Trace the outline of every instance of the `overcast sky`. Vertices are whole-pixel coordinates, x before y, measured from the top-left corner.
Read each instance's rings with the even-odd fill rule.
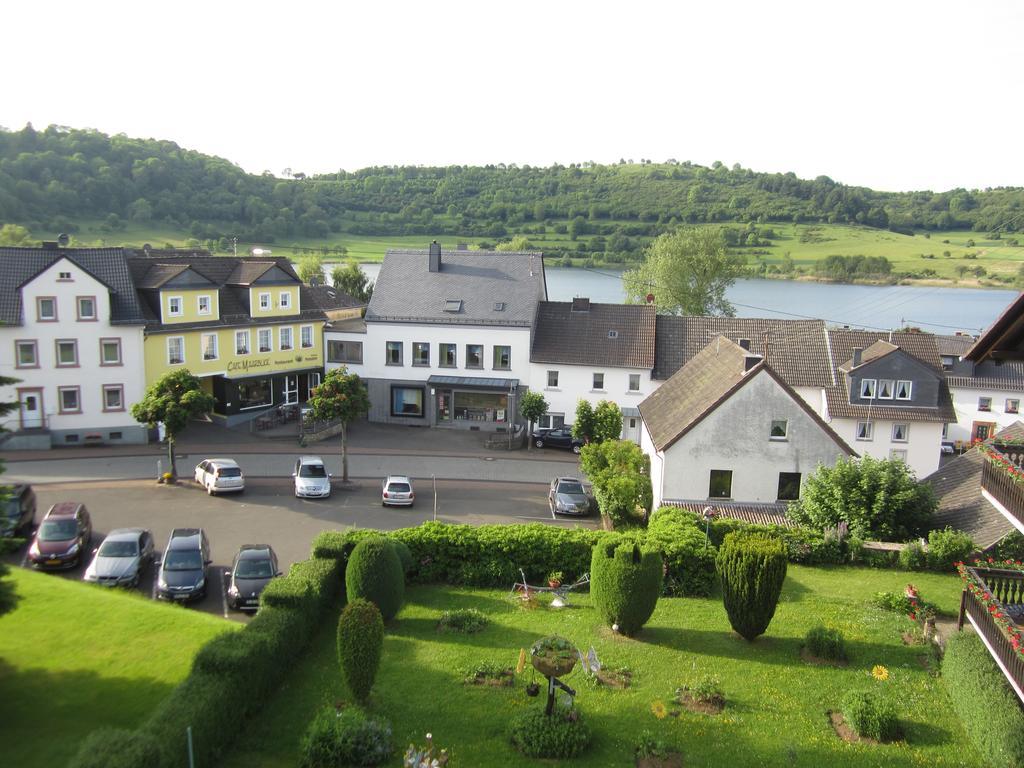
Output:
[[[706,165],[716,160],[762,171],[830,176],[840,182],[891,190],[1024,186],[1021,32],[1024,6],[1019,0],[900,0],[844,2],[636,1],[614,3],[517,0],[513,2],[226,2],[62,2],[5,4],[0,125],[11,129],[52,123],[175,141],[185,147],[224,157],[253,172],[353,170],[375,164],[532,164],[676,158]]]

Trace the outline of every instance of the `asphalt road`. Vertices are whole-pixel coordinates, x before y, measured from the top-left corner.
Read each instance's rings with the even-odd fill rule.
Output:
[[[208,595],[195,605],[197,609],[243,621],[245,616],[227,609],[223,577],[240,545],[248,543],[269,543],[277,552],[282,569],[309,556],[311,540],[321,531],[357,528],[393,529],[417,525],[434,517],[433,485],[429,478],[415,480],[416,504],[410,508],[383,508],[379,478],[356,480],[346,488],[336,481],[331,498],[324,500],[296,499],[293,494],[291,477],[255,477],[247,470],[247,487],[243,493],[211,497],[187,479],[174,486],[159,485],[151,480],[103,480],[37,483],[37,522],[51,505],[62,500],[85,502],[93,521],[93,549],[113,528],[139,526],[152,530],[157,547],[162,550],[173,527],[204,527],[212,545]],[[491,480],[437,480],[437,521],[477,524],[543,522],[554,525],[597,527],[596,518],[553,520],[547,505],[547,483],[506,482]],[[155,569],[150,567],[139,588],[145,594],[153,594]],[[81,578],[85,565],[62,573],[66,578]],[[64,461],[50,466],[50,471],[64,475]],[[15,469],[4,480],[29,478]],[[24,550],[8,558],[21,563]],[[192,467],[187,461],[178,470]]]

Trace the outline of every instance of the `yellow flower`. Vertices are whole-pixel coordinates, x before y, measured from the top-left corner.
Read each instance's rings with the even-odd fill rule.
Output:
[[[668,712],[666,705],[662,701],[658,700],[652,703],[651,707],[651,711],[659,720],[663,719],[667,716]]]
[[[889,671],[885,666],[879,665],[875,665],[872,669],[871,673],[874,678],[879,681],[886,681],[889,676]]]

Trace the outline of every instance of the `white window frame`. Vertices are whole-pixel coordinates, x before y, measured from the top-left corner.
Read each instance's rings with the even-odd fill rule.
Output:
[[[906,463],[908,459],[908,453],[907,449],[894,449],[896,448],[890,450],[889,458],[902,461]]]
[[[197,296],[197,314],[201,316],[211,315],[212,311],[212,297],[208,294],[205,294]],[[205,310],[204,307],[204,299],[205,301]]]
[[[273,352],[273,328],[260,328],[257,332],[257,353],[264,354]],[[264,335],[265,333],[268,340],[265,350],[263,342]]]
[[[278,348],[282,351],[289,351],[294,349],[294,334],[292,326],[279,326],[278,343]],[[287,347],[285,339],[287,335]]]
[[[279,292],[278,307],[281,309],[291,309],[291,294],[288,290]]]
[[[897,380],[896,387],[894,394],[895,398],[899,400],[911,400],[913,391],[913,382],[910,380]],[[900,391],[905,385],[906,391],[905,397],[900,395]]]
[[[56,367],[60,368],[75,367],[79,366],[80,362],[77,339],[56,339],[55,342]],[[73,362],[66,362],[62,361],[60,352],[62,345],[70,345],[73,352]]]
[[[102,411],[107,412],[119,412],[125,410],[124,397],[124,386],[121,384],[107,384],[102,386],[101,394],[102,398]],[[117,392],[119,398],[117,406],[111,407],[108,401],[108,394],[112,392]]]
[[[769,439],[772,441],[788,441],[788,419],[772,419],[769,431]],[[777,425],[781,425],[783,435],[774,435],[773,433]]]
[[[640,374],[628,374],[628,392],[634,393],[640,391],[641,378]]]
[[[860,380],[860,399],[875,399],[877,391],[877,380],[873,378],[865,378]]]
[[[878,379],[877,398],[882,399],[890,400],[894,399],[895,389],[895,381],[888,379]],[[884,392],[888,386],[888,393]]]
[[[96,321],[98,318],[98,313],[97,300],[95,296],[76,296],[77,321]],[[89,302],[92,306],[92,313],[87,315],[82,312],[82,306],[83,302]]]
[[[215,332],[211,333],[205,333],[201,334],[201,342],[202,358],[204,361],[215,360],[219,360],[219,344],[218,333]],[[213,340],[212,351],[213,353],[211,357],[207,355],[208,346],[207,342],[209,339]]]
[[[1007,398],[1004,404],[1004,411],[1008,414],[1018,414],[1020,411],[1020,398]],[[1011,407],[1011,403],[1013,403],[1012,409]]]
[[[251,354],[252,349],[250,341],[251,341],[251,335],[249,330],[241,330],[235,332],[235,355],[238,356]],[[244,346],[239,343],[240,339],[244,339]]]
[[[38,340],[17,340],[15,343],[15,368],[36,368],[40,367],[38,347]],[[32,351],[32,363],[22,363],[21,354],[22,348],[30,348]]]
[[[79,386],[75,385],[71,386],[62,386],[58,387],[58,412],[61,414],[75,414],[82,413],[82,403],[81,390]],[[74,393],[75,402],[75,406],[71,408],[67,408],[64,397],[69,393]]]
[[[551,429],[560,427],[564,425],[565,414],[558,412],[550,412],[542,415],[538,421],[538,429]],[[557,417],[561,419],[561,423],[556,426],[554,424],[554,417]]]
[[[53,296],[36,296],[37,322],[58,322],[58,310],[57,297]],[[50,302],[52,309],[52,314],[47,315],[43,313],[43,302]]]
[[[300,348],[305,349],[310,349],[315,347],[315,341],[314,326],[310,325],[302,325],[300,328]],[[307,332],[308,334],[308,344],[307,341]]]
[[[183,314],[183,296],[168,296],[167,301],[168,317],[181,317]],[[175,302],[177,305],[177,311],[175,311]]]
[[[605,372],[593,372],[592,377],[592,391],[599,392],[605,392]],[[600,377],[600,386],[598,383],[598,377]]]
[[[272,307],[272,298],[270,292],[260,292],[258,295],[258,307],[261,312],[271,311]]]
[[[184,365],[186,360],[185,349],[185,336],[168,336],[166,341],[167,349],[167,357],[168,365]],[[180,342],[181,358],[180,362],[172,362],[171,347],[173,341]]]
[[[123,364],[122,349],[122,342],[120,338],[114,337],[105,337],[100,339],[100,366],[118,366]],[[117,352],[117,359],[112,361],[107,360],[104,356],[106,346],[110,344],[115,345]]]
[[[855,430],[855,440],[862,441],[868,442],[873,440],[873,433],[874,423],[871,421],[858,421]]]
[[[559,370],[547,370],[546,389],[559,389]]]
[[[993,397],[978,397],[978,406],[977,410],[980,412],[988,413],[992,412],[992,405]],[[982,404],[988,401],[985,405]]]
[[[894,423],[892,429],[892,442],[905,443],[909,441],[909,423]],[[902,437],[897,437],[897,433],[902,427]]]

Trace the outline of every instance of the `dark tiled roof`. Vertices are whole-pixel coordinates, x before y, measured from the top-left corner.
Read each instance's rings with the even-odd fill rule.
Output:
[[[938,499],[939,505],[931,526],[940,529],[948,526],[968,533],[976,545],[984,549],[990,547],[1007,534],[1015,530],[1011,523],[982,496],[981,477],[984,456],[979,450],[971,450],[943,463],[938,470],[924,480],[932,487]]]
[[[141,279],[136,282],[136,287],[140,289],[159,289],[170,280],[189,269],[188,264],[172,264],[154,263]]]
[[[530,362],[592,365],[652,369],[654,365],[656,311],[653,306],[590,303],[588,311],[572,311],[573,302],[541,302],[538,310]]]
[[[969,362],[956,363],[953,370],[946,373],[947,382],[953,388],[996,390],[1024,391],[1024,361],[1011,360],[998,362],[990,360],[977,364],[973,364]],[[966,375],[972,365],[974,365],[973,375]]]
[[[61,248],[53,250],[38,248],[0,247],[0,323],[8,325],[22,325],[21,286],[62,258],[67,258],[111,289],[111,324],[141,324],[145,321],[125,258],[125,251],[121,248]]]
[[[951,356],[960,357],[965,354],[975,340],[972,336],[960,334],[958,335],[942,335],[936,334],[935,337],[938,348],[939,354],[943,356]]]
[[[307,286],[306,292],[319,308],[325,311],[361,307],[365,304],[356,299],[345,292],[331,286],[321,285]]]
[[[824,322],[819,320],[784,320],[761,318],[742,318],[657,315],[655,366],[651,377],[657,380],[667,380],[720,333],[736,343],[741,339],[749,339],[751,352],[765,356],[769,365],[788,385],[795,387],[822,387],[832,383],[829,367]]]
[[[883,340],[877,340],[871,344],[868,348],[862,350],[861,362],[857,366],[871,362],[887,355],[895,351],[900,348],[895,345]],[[850,371],[855,367],[852,358],[839,366],[839,370],[846,372]]]
[[[757,525],[775,525],[789,527],[796,527],[787,517],[788,505],[784,503],[744,503],[713,501],[692,501],[670,500],[666,499],[662,502],[664,506],[676,507],[701,515],[706,508],[711,507],[716,518],[721,517],[735,519]]]
[[[859,348],[866,351],[879,341],[883,341],[898,347],[936,371],[942,371],[941,364],[934,335],[914,332],[876,332],[846,329],[833,328],[828,330],[829,342],[832,352],[832,358],[838,366],[852,359],[854,349]],[[892,351],[886,345],[876,349]]]
[[[382,321],[530,327],[534,321],[538,302],[547,299],[542,255],[538,253],[465,251],[442,251],[440,271],[428,271],[428,250],[389,250],[382,264],[365,317],[368,322]],[[461,302],[456,312],[445,312],[448,301]]]

